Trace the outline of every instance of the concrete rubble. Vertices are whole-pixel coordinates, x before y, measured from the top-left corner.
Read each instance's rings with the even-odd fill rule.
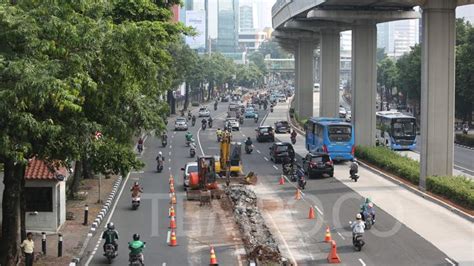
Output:
[[[254,192],[243,185],[232,185],[224,190],[229,197],[234,207],[234,217],[241,231],[246,252],[249,260],[257,261],[264,264],[271,263],[275,263],[280,264],[282,260],[281,254],[278,245],[266,224],[257,206],[257,198]]]

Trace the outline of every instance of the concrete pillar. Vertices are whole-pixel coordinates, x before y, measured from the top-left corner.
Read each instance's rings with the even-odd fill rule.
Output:
[[[298,88],[296,93],[300,95],[297,96],[298,102],[297,101],[298,108],[297,112],[300,119],[305,119],[313,116],[313,89],[314,83],[313,56],[315,41],[310,39],[300,39],[297,49],[298,51],[296,54],[298,55],[297,64],[298,65],[297,72]]]
[[[455,88],[455,13],[456,1],[446,0],[428,0],[423,7],[422,18],[423,28],[422,39],[421,102],[421,151],[420,188],[425,189],[425,177],[433,175],[452,175],[453,164],[454,120]]]
[[[298,79],[299,71],[299,52],[298,45],[296,45],[295,48],[294,52],[295,64],[295,77],[294,88],[295,86],[294,100],[293,105],[295,109],[295,113],[297,114],[301,113],[299,111],[299,100],[300,92],[299,94],[300,89],[299,84],[299,77]]]
[[[320,102],[320,109],[319,116],[324,117],[337,117],[339,112],[339,94],[340,72],[340,36],[338,31],[322,31],[321,54],[321,79]]]
[[[376,125],[375,121],[376,103],[376,37],[377,31],[375,23],[368,23],[354,26],[352,30],[352,114],[353,128],[355,135],[355,144],[361,146],[375,146],[375,135]]]

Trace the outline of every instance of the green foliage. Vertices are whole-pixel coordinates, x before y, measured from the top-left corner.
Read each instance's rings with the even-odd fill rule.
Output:
[[[257,87],[263,84],[263,79],[264,75],[260,70],[258,66],[252,63],[251,63],[247,65],[238,65],[237,68],[236,81],[237,85],[242,86],[248,88],[252,88]]]
[[[198,107],[200,105],[199,102],[192,102],[191,106],[192,105],[194,107]]]
[[[266,41],[261,44],[258,51],[265,57],[270,54],[270,58],[274,58],[278,59],[289,58],[292,56],[288,53],[283,50],[277,42],[273,40],[268,40],[270,41]]]
[[[365,161],[388,172],[406,180],[413,184],[418,185],[420,173],[419,168],[419,162],[416,161],[407,157],[402,156],[395,152],[384,147],[363,147],[361,146],[356,148],[356,157]],[[445,177],[431,176],[426,178],[426,190],[435,194],[448,199],[459,205],[474,210],[474,182],[471,180],[464,177],[454,176]]]
[[[455,143],[457,143],[461,145],[469,146],[470,147],[474,147],[474,135],[470,134],[456,134],[455,137]]]
[[[472,70],[474,69],[474,27],[469,22],[462,19],[457,19],[456,23],[457,31],[456,67],[456,92],[455,99],[456,103],[455,107],[457,116],[466,121],[472,121],[472,113],[474,110],[474,74]]]
[[[397,87],[406,95],[408,99],[420,102],[421,92],[421,48],[419,45],[415,45],[409,53],[405,54],[397,61],[396,66],[398,70]]]
[[[419,178],[420,174],[419,167],[419,163],[416,161],[407,157],[402,156],[391,150],[384,147],[369,147],[357,146],[355,153],[356,157],[396,175],[402,178],[407,180],[416,185],[420,184],[419,183]]]
[[[435,194],[446,198],[461,206],[466,208],[470,210],[474,210],[474,183],[471,179],[460,176],[436,176],[427,178],[426,182],[427,190]]]

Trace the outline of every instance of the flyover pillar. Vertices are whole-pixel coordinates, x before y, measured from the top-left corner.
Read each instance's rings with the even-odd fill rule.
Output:
[[[340,36],[338,31],[332,31],[326,30],[322,32],[321,53],[321,76],[320,103],[319,117],[338,117],[339,109],[339,105],[340,61]]]
[[[425,189],[425,177],[433,175],[441,176],[452,175],[453,164],[454,120],[455,86],[455,13],[456,1],[446,0],[428,0],[423,7],[422,20],[423,26],[422,39],[421,100],[421,151],[420,188]]]
[[[362,146],[375,146],[376,108],[376,40],[377,30],[375,22],[353,26],[352,33],[352,111],[353,128],[355,136],[355,144]]]
[[[295,66],[295,78],[294,87],[295,89],[294,94],[295,100],[294,98],[294,103],[295,113],[299,115],[300,113],[299,102],[300,92],[299,94],[300,89],[299,82],[299,51],[298,46],[297,44],[294,50]]]
[[[300,39],[298,43],[297,51],[295,54],[297,59],[294,61],[297,65],[296,71],[297,87],[298,85],[296,92],[297,96],[297,114],[300,119],[305,119],[313,116],[313,96],[314,76],[314,72],[313,55],[314,51],[315,41],[311,39]]]

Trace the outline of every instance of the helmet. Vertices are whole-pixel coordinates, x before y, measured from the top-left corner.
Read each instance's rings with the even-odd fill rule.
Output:
[[[158,154],[161,156],[162,154],[161,150]]]
[[[114,223],[113,222],[109,222],[107,225],[107,229],[112,230],[116,229],[115,228]]]
[[[356,219],[359,220],[363,219],[362,218],[361,214],[359,213],[356,214]]]
[[[133,240],[136,241],[140,240],[140,235],[135,233],[134,235],[133,233]]]
[[[374,203],[370,202],[368,203],[368,207],[373,208],[373,204]]]
[[[217,130],[220,130],[220,128],[217,128]]]
[[[134,186],[138,186],[139,184],[136,180],[134,183]]]
[[[357,164],[357,159],[355,158],[353,158],[353,162],[356,162]]]
[[[251,140],[251,138],[249,137],[246,139]]]

